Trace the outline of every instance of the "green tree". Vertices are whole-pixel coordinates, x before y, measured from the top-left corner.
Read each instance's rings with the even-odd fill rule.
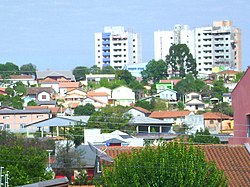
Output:
[[[197,67],[196,62],[189,50],[188,46],[185,44],[174,44],[170,47],[169,51],[169,55],[166,56],[166,61],[167,69],[171,68],[169,69],[172,71],[172,75],[177,76],[179,76],[183,78],[185,77],[187,73],[193,74],[194,78],[195,77],[197,76],[196,65]]]
[[[37,182],[41,180],[45,180],[52,179],[51,173],[46,173],[46,163],[48,163],[48,155],[45,150],[47,147],[41,142],[36,139],[32,140],[32,141],[18,137],[11,133],[4,131],[0,131],[0,153],[1,157],[0,162],[0,166],[4,167],[4,175],[9,170],[9,186],[20,186],[31,183]]]
[[[136,107],[141,107],[146,109],[150,111],[151,109],[152,111],[152,109],[151,105],[149,101],[145,101],[143,100],[141,101],[137,101],[135,104]]]
[[[115,69],[111,66],[104,66],[101,71],[102,74],[115,74]]]
[[[180,81],[175,85],[174,86],[174,90],[176,90],[179,94],[183,95],[187,93],[194,92],[196,92],[201,93],[203,89],[204,89],[206,85],[202,80],[198,79],[197,79],[190,74],[187,75],[187,76]]]
[[[153,81],[153,83],[157,83],[160,81],[158,80],[165,79],[167,76],[167,72],[166,63],[162,60],[155,61],[154,59],[150,61],[149,62],[146,66],[146,69],[141,72],[142,77],[144,82]]]
[[[80,122],[78,122],[73,125],[69,126],[68,132],[67,133],[67,137],[72,140],[74,141],[75,147],[77,147],[83,143],[84,141],[84,133],[85,125],[84,125]]]
[[[35,65],[31,63],[27,63],[29,64],[25,64],[20,67],[20,71],[22,74],[29,75],[35,75],[37,67],[36,69],[36,65]]]
[[[75,108],[74,113],[75,116],[82,116],[86,115],[87,116],[91,115],[95,112],[95,108],[92,104],[88,103],[87,104],[83,106],[84,105],[80,105]]]
[[[222,170],[219,170],[214,162],[208,162],[206,159],[205,153],[201,148],[174,142],[169,142],[157,147],[146,146],[146,148],[134,149],[131,154],[120,154],[115,160],[113,166],[107,166],[104,170],[102,185],[111,187],[120,186],[148,186],[152,187],[179,186],[187,187],[196,186],[227,186],[227,179]]]
[[[222,103],[218,103],[213,106],[212,111],[213,112],[219,112],[230,116],[234,116],[232,115],[234,114],[232,106],[230,105],[226,102],[220,102]]]
[[[127,70],[116,70],[115,75],[115,79],[120,80],[124,80],[128,86],[133,80],[134,82],[135,78],[136,77],[133,77],[131,73]]]
[[[119,106],[108,106],[104,107],[92,114],[87,124],[87,128],[98,128],[102,129],[103,132],[111,132],[115,130],[131,130],[132,127],[128,127],[127,124],[129,120],[132,117],[128,114],[125,113],[129,110],[127,109],[129,108],[118,105]]]
[[[101,70],[97,65],[93,65],[93,66],[89,68],[90,73],[93,74],[100,74]]]
[[[195,134],[196,135],[189,135],[189,142],[198,143],[216,144],[220,144],[220,139],[218,137],[212,136],[207,128],[203,131],[202,128],[199,132],[198,129]]]
[[[32,100],[28,102],[27,105],[28,106],[37,106],[37,103],[33,100]]]
[[[243,71],[244,72],[240,72],[236,74],[236,78],[232,81],[236,83],[240,81],[240,80],[243,76],[245,72]]]
[[[223,93],[228,93],[228,87],[227,89],[224,85],[224,81],[222,80],[216,80],[213,82],[212,93],[212,97],[218,98],[221,102],[222,101],[223,95]]]
[[[7,78],[11,75],[19,75],[20,73],[19,67],[15,64],[11,62],[7,62],[4,64],[0,64],[0,74],[2,77],[3,78]]]
[[[82,66],[78,66],[76,67],[75,67],[73,71],[73,75],[75,76],[76,81],[85,80],[86,78],[86,74],[89,74],[90,72],[88,67]]]

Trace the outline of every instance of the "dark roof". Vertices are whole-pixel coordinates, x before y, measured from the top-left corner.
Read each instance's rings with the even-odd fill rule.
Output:
[[[103,142],[104,143],[127,143],[127,142],[114,138],[110,139],[109,139]]]
[[[52,101],[34,101],[38,104],[36,105],[56,105],[56,101],[54,100],[50,100]]]
[[[85,166],[86,168],[90,168],[91,166],[91,168],[95,166],[96,155],[91,149],[89,145],[79,145],[76,149],[76,151],[82,151],[84,152],[83,157],[84,155],[84,160]]]
[[[19,109],[10,110],[2,109],[1,111],[0,109],[0,114],[39,114],[50,113],[50,110],[48,109],[44,109],[28,110],[17,110]]]
[[[34,95],[38,94],[42,92],[45,92],[50,93],[50,94],[55,92],[53,88],[49,87],[31,87],[27,89],[27,95]]]
[[[72,80],[73,82],[75,79],[75,78],[72,72],[73,71],[36,71],[37,79],[45,79],[47,77],[64,77]]]
[[[59,186],[63,187],[64,186],[68,186],[68,182],[69,182],[67,178],[66,177],[55,179],[43,181],[36,183],[26,185],[20,186],[23,187],[44,187],[55,186]]]

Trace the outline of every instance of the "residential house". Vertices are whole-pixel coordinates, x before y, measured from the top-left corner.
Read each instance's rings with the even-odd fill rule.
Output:
[[[99,84],[100,80],[103,79],[108,79],[106,80],[111,81],[115,79],[115,74],[87,74],[86,77],[86,83],[85,83],[87,86],[88,82],[92,82],[98,84]]]
[[[98,92],[104,92],[108,94],[109,95],[109,99],[110,99],[112,94],[112,90],[108,88],[104,87],[100,87],[96,89],[93,91]]]
[[[135,103],[135,94],[132,90],[132,89],[129,88],[124,86],[119,86],[121,87],[118,87],[114,89],[113,88],[112,95],[113,105],[115,105],[130,106],[130,105]]]
[[[229,82],[231,82],[236,79],[236,75],[240,72],[232,70],[231,70],[225,70],[221,71],[212,75],[213,77],[214,75],[214,79],[217,80],[222,80],[228,83]]]
[[[137,107],[133,106],[127,113],[134,117],[139,116],[147,117],[152,113],[146,109],[145,109],[141,107]]]
[[[218,169],[223,170],[225,174],[228,179],[228,186],[230,187],[241,186],[249,186],[250,172],[249,174],[250,166],[250,161],[249,163],[250,157],[250,148],[249,144],[242,145],[238,145],[232,146],[223,144],[213,145],[199,145],[198,147],[204,150],[205,152],[206,160],[215,162],[215,163],[218,168]],[[123,154],[130,154],[132,153],[134,149],[138,149],[138,147],[107,147],[105,151],[106,154],[115,159],[118,155]],[[103,163],[102,161],[101,159],[101,163]]]
[[[232,144],[237,144],[250,143],[250,102],[249,98],[250,92],[250,87],[249,83],[250,77],[250,68],[249,66],[241,79],[238,83],[232,93],[232,105],[234,112],[234,134],[233,138],[229,139],[229,143]]]
[[[185,102],[192,101],[190,100],[196,99],[201,101],[202,99],[202,98],[201,94],[195,92],[191,92],[187,94],[185,94]]]
[[[204,118],[204,122],[205,128],[208,128],[210,132],[210,133],[214,134],[223,133],[223,131],[233,130],[234,126],[234,124],[233,117],[229,116],[219,112],[207,112],[203,114]]]
[[[85,129],[84,132],[84,144],[88,145],[88,142],[92,143],[93,145],[104,146],[143,146],[144,142],[142,138],[137,138],[124,132],[117,130],[114,131],[110,133],[101,133],[101,129]]]
[[[85,106],[83,105],[86,105],[88,103],[93,105],[96,109],[98,109],[106,106],[108,103],[106,103],[93,97],[87,96],[82,100],[81,105]]]
[[[4,107],[0,109],[0,120],[6,130],[8,130],[12,132],[26,132],[25,127],[25,126],[30,124],[48,119],[51,117],[51,114],[49,109],[29,110],[20,110],[9,107]]]
[[[168,80],[160,80],[158,84],[157,82],[156,85],[157,93],[158,93],[167,89],[171,89],[173,90],[174,85],[178,83],[178,82],[182,80],[180,79],[170,79]]]
[[[9,78],[3,79],[0,77],[1,87],[5,87],[5,88],[9,86],[18,82],[22,82],[24,85],[28,86],[33,85],[37,85],[37,81],[35,79],[32,75],[10,75]]]
[[[68,108],[66,107],[74,108],[80,104],[81,104],[84,98],[86,98],[86,93],[83,91],[79,89],[73,89],[73,90],[66,92],[65,100],[64,104],[63,102],[64,107]]]
[[[27,90],[26,98],[27,97],[28,97],[32,100],[43,101],[49,101],[53,99],[54,99],[55,95],[55,92],[53,88],[49,87],[29,87]]]
[[[88,93],[87,91],[87,97],[93,98],[106,104],[108,104],[110,95],[108,93],[104,92],[89,91]]]
[[[230,105],[232,105],[232,100],[231,93],[223,93],[223,96],[222,101],[228,103]]]
[[[69,186],[69,182],[67,178],[68,177],[62,177],[58,178],[49,180],[41,181],[36,183],[26,184],[28,185],[23,185],[20,187],[43,187],[41,186],[46,187],[44,186],[49,187],[67,187]]]
[[[65,96],[67,92],[72,90],[80,88],[80,83],[78,82],[59,82],[59,92],[60,96]]]
[[[185,103],[185,110],[188,110],[194,112],[201,111],[205,110],[205,103],[203,101],[196,99],[192,99]]]
[[[179,125],[183,123],[185,119],[186,116],[191,115],[194,113],[190,111],[154,111],[148,116],[151,118],[159,119],[164,121],[170,124],[174,124]]]
[[[41,88],[42,87],[51,87],[57,92],[55,93],[59,93],[59,82],[75,82],[75,78],[72,72],[73,71],[37,71],[36,73],[36,77],[37,81]]]
[[[0,88],[0,95],[7,95],[7,92],[4,90],[7,88]]]
[[[177,92],[171,89],[166,88],[165,90],[158,92],[157,96],[159,96],[159,98],[166,100],[170,102],[176,102],[177,100]]]

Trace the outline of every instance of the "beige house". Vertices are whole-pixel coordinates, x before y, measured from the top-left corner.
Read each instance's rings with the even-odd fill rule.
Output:
[[[112,93],[112,97],[113,103],[115,106],[118,105],[126,106],[130,106],[130,105],[135,103],[135,94],[132,90],[132,89],[129,88],[124,86],[120,86],[120,87],[113,89]]]
[[[82,102],[85,97],[86,99],[86,93],[83,91],[79,89],[73,89],[73,90],[66,92],[65,100],[64,104],[63,102],[64,107],[69,108],[67,107],[74,108],[73,106],[78,106]]]

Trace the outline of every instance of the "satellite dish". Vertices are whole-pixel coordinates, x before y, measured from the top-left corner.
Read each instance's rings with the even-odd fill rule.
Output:
[[[92,144],[89,142],[88,143],[92,151],[101,159],[109,162],[113,162],[115,160],[113,158],[108,155],[103,151],[96,147]]]

